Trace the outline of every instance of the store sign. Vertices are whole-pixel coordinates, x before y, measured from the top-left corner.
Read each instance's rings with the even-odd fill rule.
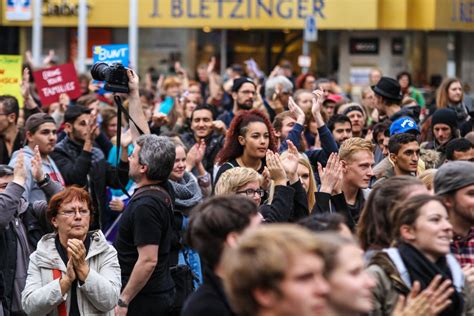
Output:
[[[70,17],[68,16],[78,16],[79,8],[78,2],[74,3],[67,0],[56,1],[50,0],[44,0],[43,4],[43,8],[42,15],[45,16]],[[88,12],[91,8],[90,4],[87,4]]]
[[[377,55],[379,52],[379,39],[377,38],[350,38],[350,54],[357,55],[362,54],[373,55]]]
[[[24,21],[31,20],[32,17],[31,0],[7,0],[6,5],[6,19],[10,21]]]
[[[470,23],[474,24],[474,0],[451,0],[452,2],[452,18],[451,16],[452,21],[454,21],[464,23]]]
[[[81,92],[74,64],[70,63],[62,65],[48,68],[33,72],[33,74],[40,99],[43,105],[47,105],[59,101],[59,94],[66,93],[72,99],[76,99],[81,96]]]
[[[0,95],[11,95],[17,98],[19,104],[23,104],[23,100],[20,87],[22,79],[22,57],[19,55],[0,55]]]

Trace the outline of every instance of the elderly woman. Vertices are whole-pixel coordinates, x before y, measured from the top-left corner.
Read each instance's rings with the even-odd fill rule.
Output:
[[[118,300],[121,287],[120,267],[118,262],[116,250],[108,244],[101,231],[88,232],[93,216],[90,197],[86,190],[76,187],[69,187],[53,196],[48,207],[47,216],[54,228],[56,233],[47,234],[39,241],[36,251],[31,255],[25,289],[22,293],[22,306],[27,315],[113,315],[113,309]]]

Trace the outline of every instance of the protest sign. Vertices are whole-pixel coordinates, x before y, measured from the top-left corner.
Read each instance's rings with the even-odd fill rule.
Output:
[[[129,49],[128,44],[111,44],[109,45],[98,45],[93,47],[93,62],[94,64],[98,62],[104,62],[110,65],[114,63],[120,63],[127,68],[129,64]],[[99,84],[100,88],[98,92],[101,96],[102,95],[107,92],[104,89],[104,83],[100,81],[94,81]]]
[[[55,102],[58,102],[60,94],[65,93],[72,99],[76,99],[81,96],[81,92],[74,64],[70,63],[36,71],[33,74],[40,99],[43,105],[48,105]]]
[[[0,95],[11,95],[17,98],[18,101],[21,106],[23,105],[23,99],[21,93],[22,69],[22,57],[18,55],[0,55]]]
[[[129,61],[129,48],[127,44],[114,44],[112,45],[99,45],[93,47],[93,63],[104,62],[109,64],[116,63],[120,63],[126,67],[128,67]]]

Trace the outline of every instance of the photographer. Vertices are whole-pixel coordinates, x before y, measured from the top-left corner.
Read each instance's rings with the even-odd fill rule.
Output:
[[[107,186],[117,189],[121,188],[121,183],[126,184],[128,181],[128,153],[127,148],[132,139],[124,137],[121,142],[122,149],[122,153],[118,169],[119,178],[116,177],[116,167],[107,162],[106,158],[101,150],[93,146],[95,137],[95,133],[98,128],[96,120],[96,114],[84,107],[76,105],[68,108],[65,113],[65,125],[64,129],[67,135],[62,141],[57,144],[52,154],[51,154],[63,176],[67,186],[72,185],[76,185],[89,188],[94,205],[97,209],[99,215],[94,224],[96,229],[98,223],[103,230],[110,225],[113,220],[113,215],[106,212],[106,204],[107,200],[106,191]]]

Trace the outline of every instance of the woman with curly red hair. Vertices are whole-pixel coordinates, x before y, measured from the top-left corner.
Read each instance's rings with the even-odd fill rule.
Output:
[[[277,152],[277,142],[273,127],[267,117],[261,112],[257,110],[251,110],[249,111],[243,111],[232,120],[230,127],[226,135],[224,146],[218,154],[216,160],[217,164],[221,166],[215,178],[216,184],[220,175],[227,170],[236,167],[247,167],[253,169],[262,174],[266,165],[265,158],[267,150]]]

